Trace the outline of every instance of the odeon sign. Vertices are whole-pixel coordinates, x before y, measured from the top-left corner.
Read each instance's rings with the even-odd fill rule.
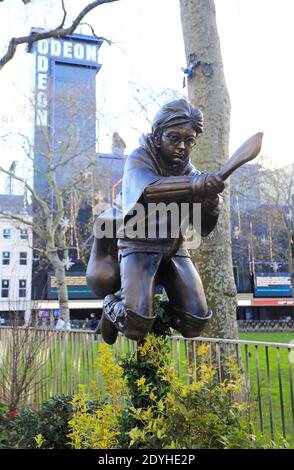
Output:
[[[49,40],[44,40],[38,41],[37,53],[41,55],[48,55],[52,57],[61,57],[65,59],[75,59],[80,61],[84,61],[93,63],[98,63],[98,53],[99,47],[97,44],[93,44],[78,42],[74,42],[73,40],[57,39],[53,39]]]
[[[82,65],[95,66],[99,65],[98,62],[98,52],[100,45],[96,43],[92,44],[75,40],[59,39],[53,39],[38,41],[36,51],[36,126],[47,126],[48,122],[48,79],[50,59],[63,61],[64,62],[75,62]]]

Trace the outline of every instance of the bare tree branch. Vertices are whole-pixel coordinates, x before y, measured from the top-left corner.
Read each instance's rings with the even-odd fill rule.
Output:
[[[64,0],[61,0],[62,7],[63,11],[64,14],[63,19],[60,25],[60,27],[63,27],[64,26],[67,14],[64,3]]]
[[[31,0],[22,0],[22,1],[25,5],[31,2]],[[3,2],[5,0],[0,0],[0,2]]]
[[[25,179],[7,170],[0,166],[0,172],[2,172],[7,175],[23,183],[26,188],[30,193],[34,199],[42,208],[45,214],[45,215],[49,216],[50,215],[50,211],[47,204],[46,203],[42,198],[38,196],[36,192],[32,187],[33,186],[29,185]]]
[[[25,225],[26,225],[30,226],[37,235],[44,240],[46,240],[46,238],[44,238],[44,234],[43,232],[38,225],[39,224],[36,224],[25,217],[23,217],[16,215],[4,212],[1,212],[0,215],[8,219],[17,221]]]
[[[107,38],[101,36],[97,36],[97,34],[96,34],[94,29],[91,24],[87,23],[88,22],[84,22],[79,24],[81,25],[79,26],[87,26],[91,29],[92,35],[98,39],[102,40],[106,42],[111,46],[113,43],[112,41]]]
[[[14,57],[17,47],[22,44],[26,44],[31,45],[36,42],[40,40],[56,37],[61,37],[67,35],[73,34],[76,29],[79,25],[85,16],[91,11],[100,5],[114,2],[119,0],[95,0],[87,5],[77,16],[69,27],[64,28],[64,24],[66,16],[66,11],[64,5],[64,1],[62,1],[63,17],[61,24],[57,27],[48,31],[41,32],[37,32],[32,35],[28,35],[20,37],[15,37],[11,38],[8,46],[7,51],[0,60],[0,70]],[[111,44],[111,41],[107,40],[108,44]]]

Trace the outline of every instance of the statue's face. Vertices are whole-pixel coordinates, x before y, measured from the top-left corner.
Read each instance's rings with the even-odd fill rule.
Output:
[[[197,132],[192,128],[191,128],[189,124],[185,125],[184,124],[179,127],[175,127],[177,126],[167,128],[162,134],[160,142],[157,144],[160,149],[160,154],[163,161],[166,165],[171,166],[177,166],[184,162],[189,156],[192,149],[196,143]]]

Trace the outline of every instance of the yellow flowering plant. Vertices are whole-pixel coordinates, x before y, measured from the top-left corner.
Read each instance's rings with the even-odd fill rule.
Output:
[[[165,449],[182,448],[268,448],[272,445],[255,433],[252,424],[246,420],[246,406],[240,402],[238,396],[241,386],[241,379],[238,367],[233,358],[226,358],[226,378],[219,384],[215,366],[212,362],[207,345],[202,344],[197,347],[197,365],[190,364],[189,383],[183,383],[176,375],[171,359],[168,340],[150,333],[142,342],[138,342],[137,351],[127,356],[117,365],[110,347],[104,344],[99,346],[99,357],[97,363],[102,377],[104,388],[103,397],[97,386],[93,386],[93,392],[98,404],[96,408],[88,408],[89,399],[83,387],[72,401],[73,415],[69,423],[70,433],[68,434],[72,448],[99,448],[103,449],[120,448]]]
[[[34,439],[36,443],[37,447],[38,448],[40,449],[46,441],[41,433],[37,434]]]
[[[99,404],[94,410],[90,410],[88,405],[89,397],[85,392],[85,387],[80,385],[80,392],[74,396],[71,403],[72,407],[72,417],[68,423],[70,431],[68,435],[72,447],[76,449],[89,448],[109,449],[118,447],[119,425],[119,421],[123,410],[122,403],[122,399],[125,393],[125,381],[123,377],[123,369],[115,361],[112,353],[109,347],[105,344],[100,344],[96,364],[100,371],[103,379],[104,394],[108,399],[103,399],[99,390],[96,384],[92,384],[92,394]]]

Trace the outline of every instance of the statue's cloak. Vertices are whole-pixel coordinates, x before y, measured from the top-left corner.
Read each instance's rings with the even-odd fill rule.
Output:
[[[143,194],[146,187],[155,183],[163,177],[174,176],[190,176],[202,173],[192,165],[189,159],[183,162],[182,167],[168,171],[161,165],[151,136],[144,136],[141,141],[141,146],[129,155],[126,161],[124,171],[121,197],[116,200],[116,207],[108,210],[99,215],[100,220],[112,220],[115,228],[120,227],[117,234],[119,238],[107,239],[99,239],[94,236],[94,241],[87,269],[87,284],[101,298],[120,289],[120,277],[118,259],[118,250],[125,255],[135,252],[161,252],[165,255],[172,256],[189,256],[184,239],[159,240],[155,241],[147,239],[141,240],[134,240],[121,236],[121,229],[124,229],[125,222],[137,203],[144,203]],[[206,236],[213,230],[219,217],[201,210],[201,236]]]
[[[130,154],[126,161],[123,178],[122,189],[122,216],[124,220],[132,210],[135,204],[142,201],[142,196],[146,187],[157,182],[162,176],[192,176],[202,173],[194,167],[188,158],[177,171],[168,172],[161,167],[151,136],[143,136],[140,147]],[[206,212],[203,205],[201,217],[201,236],[207,236],[214,228],[219,217]]]

